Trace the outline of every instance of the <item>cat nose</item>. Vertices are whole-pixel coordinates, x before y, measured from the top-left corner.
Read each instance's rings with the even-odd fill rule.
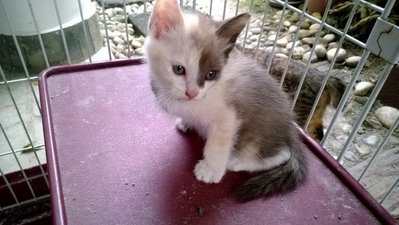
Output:
[[[185,92],[186,95],[189,99],[190,100],[194,98],[198,95],[198,90],[196,89],[190,89],[186,90],[186,94]]]

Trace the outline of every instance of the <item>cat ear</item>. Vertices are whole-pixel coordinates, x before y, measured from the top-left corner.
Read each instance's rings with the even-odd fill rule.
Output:
[[[150,34],[157,39],[160,38],[161,34],[175,28],[183,23],[183,19],[181,10],[177,0],[157,0],[153,9],[150,19],[149,26],[149,30]]]
[[[243,13],[232,18],[223,23],[222,25],[216,33],[219,37],[224,38],[228,40],[228,44],[231,45],[226,51],[225,54],[228,55],[233,48],[238,36],[242,30],[246,25],[248,22],[250,18],[250,14],[246,13]]]

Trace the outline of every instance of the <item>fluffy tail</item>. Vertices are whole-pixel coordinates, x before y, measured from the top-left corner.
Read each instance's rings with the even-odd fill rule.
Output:
[[[303,181],[306,173],[306,169],[304,157],[300,148],[301,145],[296,145],[298,149],[294,149],[291,153],[291,157],[286,163],[274,168],[270,170],[265,171],[246,181],[243,185],[239,187],[235,194],[238,201],[243,202],[247,201],[266,194],[279,191],[286,191],[294,187]]]

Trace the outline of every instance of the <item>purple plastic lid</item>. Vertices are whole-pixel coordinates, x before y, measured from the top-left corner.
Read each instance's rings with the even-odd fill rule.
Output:
[[[304,150],[309,169],[306,181],[291,192],[272,194],[244,204],[237,203],[232,196],[236,188],[252,175],[245,173],[228,172],[220,184],[206,184],[196,180],[192,172],[196,162],[202,157],[203,140],[193,133],[183,134],[174,129],[174,118],[159,109],[149,87],[148,68],[143,58],[117,61],[55,67],[44,71],[40,76],[40,93],[49,173],[50,177],[54,224],[363,224],[395,224],[395,221],[383,207],[357,182],[320,146],[298,127],[306,147]]]

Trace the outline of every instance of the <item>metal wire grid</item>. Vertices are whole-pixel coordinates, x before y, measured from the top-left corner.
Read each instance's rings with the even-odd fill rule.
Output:
[[[21,114],[20,110],[9,85],[10,83],[25,82],[29,85],[30,89],[38,110],[40,113],[40,105],[32,83],[32,81],[37,79],[37,76],[31,76],[28,71],[25,60],[22,54],[21,48],[14,30],[14,27],[11,25],[9,17],[7,13],[7,9],[2,1],[0,1],[0,7],[4,13],[6,20],[5,22],[8,26],[20,59],[25,74],[25,78],[16,80],[8,81],[2,68],[0,65],[0,74],[2,81],[0,84],[6,88],[15,109],[15,116],[18,117],[24,131],[20,136],[26,136],[29,142],[30,146],[29,148],[36,149],[43,146],[43,144],[35,145],[27,128],[26,122]],[[27,175],[23,166],[17,154],[26,149],[14,149],[8,135],[1,122],[0,123],[0,128],[10,150],[10,151],[0,154],[0,158],[12,154],[15,161],[23,177],[23,180],[27,185],[32,196],[30,200],[21,201],[15,193],[6,176],[0,168],[2,177],[16,204],[12,204],[5,207],[0,207],[0,211],[3,210],[24,204],[40,200],[44,198],[49,198],[48,194],[39,196],[32,187],[30,179]],[[41,36],[35,14],[30,0],[28,0],[28,4],[39,42],[43,55],[46,66],[49,67],[48,57],[44,48],[44,44]],[[69,63],[70,63],[69,51],[66,42],[61,20],[60,20],[58,7],[56,1],[54,0],[54,8],[57,13],[58,22],[61,32],[66,55]],[[36,161],[36,165],[40,168],[41,175],[46,183],[48,189],[49,184],[45,170],[43,167],[44,162],[40,160],[35,150],[33,152]],[[83,31],[87,40],[89,40],[86,30]],[[82,3],[78,0],[80,8]],[[81,13],[81,18],[83,22],[82,11]],[[85,30],[84,22],[83,24]],[[42,144],[43,140],[41,140]]]
[[[329,137],[336,122],[344,107],[347,102],[355,84],[371,52],[366,48],[366,44],[347,34],[351,23],[352,23],[356,8],[359,4],[363,4],[381,13],[380,18],[386,20],[388,17],[395,3],[395,0],[388,1],[385,7],[385,9],[362,0],[355,0],[349,18],[343,31],[337,29],[326,23],[327,12],[323,16],[322,21],[304,12],[309,1],[305,0],[304,5],[304,10],[302,11],[288,4],[287,1],[275,0],[283,6],[282,11],[282,18],[288,8],[296,13],[300,13],[300,19],[298,25],[300,28],[304,21],[303,18],[305,17],[315,22],[320,24],[320,29],[315,38],[315,43],[317,43],[319,37],[322,29],[324,28],[336,34],[340,37],[335,54],[331,62],[327,73],[314,103],[310,114],[305,125],[305,129],[307,128],[316,108],[336,60],[339,52],[345,39],[362,48],[363,53],[359,62],[345,91],[321,143],[324,147]],[[392,63],[387,63],[384,70],[379,77],[360,115],[339,154],[337,160],[342,164],[343,157],[348,150],[359,129],[366,117],[394,66]],[[377,156],[383,148],[389,138],[398,126],[399,120],[399,116],[395,123],[385,135],[384,139],[382,140],[360,176],[357,180],[359,181],[363,178],[370,166],[375,160]],[[298,87],[294,99],[294,105],[297,100],[310,65],[310,60],[306,63],[306,68]],[[399,182],[399,176],[380,201],[381,205],[393,191]],[[277,45],[277,41],[279,37],[279,33],[282,27],[282,20],[278,23],[276,38],[274,42],[271,54],[273,56]],[[328,0],[325,12],[329,11],[331,7],[332,0]],[[270,71],[272,57],[270,57],[267,63],[267,71]],[[288,67],[286,67],[281,80],[281,85],[284,81]],[[299,28],[295,34],[293,42],[295,43],[298,38]],[[287,64],[290,62],[293,50],[291,47]],[[247,27],[243,44],[245,47],[245,41],[249,28]],[[266,0],[266,7],[264,13],[265,16],[269,0]],[[311,51],[310,55],[314,55],[315,44]],[[259,51],[259,40],[255,51]],[[252,10],[253,1],[251,1],[250,10]],[[262,22],[262,33],[263,29],[264,20]]]
[[[40,195],[36,194],[31,184],[30,179],[25,172],[25,168],[23,167],[21,162],[16,153],[23,151],[22,149],[15,150],[12,145],[10,140],[1,122],[0,123],[0,128],[3,134],[8,146],[12,150],[1,154],[0,157],[3,157],[7,155],[12,154],[15,160],[15,164],[17,164],[20,171],[23,177],[23,182],[25,182],[29,189],[32,199],[24,201],[20,201],[14,191],[0,167],[0,172],[3,179],[7,186],[15,201],[15,204],[10,205],[6,207],[0,208],[0,210],[4,210],[10,208],[23,204],[39,200],[47,197],[50,195]],[[24,133],[29,141],[30,145],[35,148],[39,147],[33,145],[33,142],[28,131],[24,120],[22,116],[9,86],[6,79],[3,71],[0,66],[0,74],[5,83],[7,89],[16,111],[16,113],[24,129]],[[43,167],[43,163],[46,163],[40,160],[36,151],[33,151],[37,165],[40,169],[41,174],[48,188],[49,186],[48,180],[45,171]]]
[[[324,14],[322,19],[320,20],[305,12],[308,5],[309,0],[305,0],[304,5],[304,10],[300,10],[295,7],[290,5],[287,1],[276,0],[276,2],[282,5],[282,18],[288,9],[301,15],[297,26],[302,25],[306,18],[307,19],[320,24],[320,29],[316,36],[315,43],[320,37],[320,31],[324,29],[334,33],[340,37],[337,47],[338,49],[332,60],[326,76],[323,82],[305,126],[307,127],[312,116],[329,77],[337,57],[338,52],[345,40],[349,41],[363,49],[363,53],[360,61],[357,66],[338,106],[331,122],[321,143],[324,147],[339,116],[342,111],[357,80],[370,54],[370,50],[366,49],[366,44],[347,34],[350,25],[353,19],[356,7],[360,4],[362,4],[381,13],[381,18],[386,19],[390,13],[396,0],[390,0],[384,8],[379,7],[364,0],[355,0],[354,5],[344,30],[342,31],[326,23],[327,12]],[[43,146],[43,145],[34,146],[19,110],[18,106],[13,97],[9,84],[16,82],[28,82],[37,107],[40,111],[40,106],[31,81],[37,79],[37,77],[29,73],[13,28],[10,23],[5,6],[1,0],[0,5],[6,15],[6,22],[9,27],[25,74],[25,78],[7,81],[7,79],[0,65],[0,74],[3,80],[0,84],[6,87],[15,107],[16,114],[24,128],[24,132],[33,148]],[[369,111],[394,65],[388,63],[378,80],[364,108],[343,147],[338,157],[338,161],[342,161],[344,155],[347,151],[364,119]],[[4,173],[0,167],[0,173],[15,201],[15,204],[0,209],[2,210],[16,206],[28,202],[35,201],[49,196],[41,196],[37,197],[30,184],[29,180],[16,154],[22,150],[13,148],[6,132],[0,122],[0,127],[11,151],[1,154],[0,157],[7,155],[12,154],[28,186],[33,197],[32,199],[24,202],[19,201]],[[392,128],[388,131],[362,173],[358,179],[358,182],[363,178],[369,167],[375,160],[377,156],[399,123],[399,117]],[[49,67],[48,57],[45,50],[38,23],[30,0],[28,0],[29,9],[38,38],[43,57],[47,67]],[[53,0],[54,8],[56,12],[65,54],[69,64],[71,61],[69,51],[64,32],[63,23],[59,15],[59,9],[56,0]],[[307,72],[310,65],[310,61],[306,64],[306,68],[294,98],[294,102],[296,102]],[[379,203],[383,203],[390,195],[399,182],[398,177]],[[276,38],[271,51],[273,56],[276,48],[276,41],[278,40],[283,23],[281,19],[277,29]],[[104,1],[101,6],[103,11],[99,17],[104,23],[106,36],[108,36],[108,32],[105,13]],[[48,188],[48,181],[44,170],[36,152],[34,152],[37,163],[45,180]],[[265,16],[269,11],[269,0],[266,0],[264,14],[261,27],[261,34],[263,31],[265,20]],[[123,8],[125,16],[126,39],[129,41],[129,36],[127,27],[126,4],[123,0]],[[83,23],[83,31],[86,43],[90,41],[85,23]],[[109,60],[113,59],[108,37],[106,46],[107,47]],[[81,0],[77,0],[79,5],[80,16],[82,23],[84,20]],[[224,0],[222,18],[226,18],[226,9],[229,1]],[[240,11],[240,0],[235,1],[235,16]],[[245,41],[248,37],[249,26],[247,27],[244,34],[243,48],[245,49]],[[209,14],[212,15],[212,11],[214,7],[213,0],[209,0]],[[271,66],[272,56],[266,63],[268,72]],[[95,53],[88,48],[89,62],[92,62],[91,55]],[[331,8],[332,0],[329,0],[326,7],[326,12]],[[192,0],[192,9],[196,10],[197,0]],[[298,40],[299,29],[295,32],[294,43]],[[251,13],[253,9],[254,0],[251,0],[249,10]],[[286,68],[281,80],[281,85],[286,75],[288,66]],[[288,64],[293,53],[293,47],[289,52]],[[257,54],[261,46],[259,39],[256,48]],[[130,46],[128,46],[128,57],[130,57]],[[147,7],[144,3],[144,12],[147,12]],[[313,55],[315,48],[313,47],[310,54]],[[180,0],[180,4],[183,5],[183,0]]]

